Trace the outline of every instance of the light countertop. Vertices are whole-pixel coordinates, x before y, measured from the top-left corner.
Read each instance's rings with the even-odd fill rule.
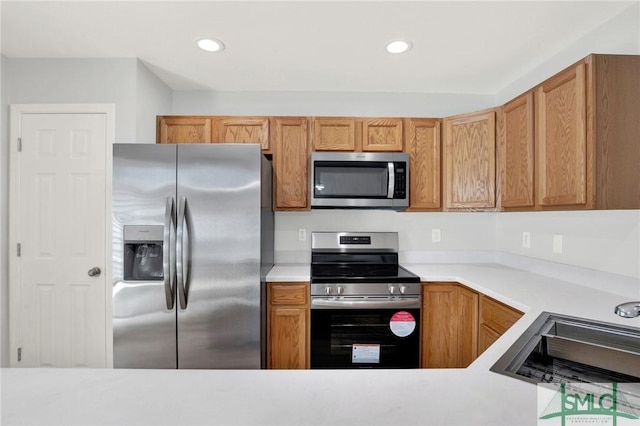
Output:
[[[628,300],[622,296],[495,264],[404,264],[425,281],[456,281],[525,312],[523,317],[466,369],[374,370],[180,370],[2,369],[2,424],[55,425],[190,425],[239,424],[286,425],[320,424],[359,425],[537,425],[537,386],[495,373],[488,370],[541,312],[545,311],[640,327],[640,319],[623,319],[613,314],[614,305]],[[309,281],[309,265],[276,265],[267,277],[268,281]]]

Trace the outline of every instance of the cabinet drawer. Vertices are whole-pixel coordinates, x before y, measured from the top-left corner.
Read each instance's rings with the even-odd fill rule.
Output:
[[[509,328],[522,316],[522,313],[490,298],[483,295],[480,300],[481,323],[501,334],[505,332]]]
[[[268,295],[270,305],[305,305],[309,303],[309,283],[269,283],[269,290]]]

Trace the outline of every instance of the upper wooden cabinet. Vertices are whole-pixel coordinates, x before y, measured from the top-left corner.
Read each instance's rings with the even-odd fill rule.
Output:
[[[317,117],[313,119],[313,139],[312,146],[315,151],[352,151],[356,150],[356,137],[360,137],[361,127],[361,122],[353,118],[337,118],[325,117],[319,118]]]
[[[640,209],[640,173],[637,168],[640,163],[640,143],[640,56],[622,55],[592,55],[555,75],[521,96],[503,106],[499,115],[500,163],[500,204],[504,210]]]
[[[498,113],[499,130],[500,198],[501,207],[532,207],[534,203],[534,97],[533,92],[528,92],[503,106]]]
[[[309,142],[308,119],[304,117],[274,117],[272,123],[273,169],[274,195],[274,210],[304,210],[308,208],[308,172]]]
[[[537,131],[538,194],[537,199],[542,208],[560,206],[573,209],[636,209],[640,207],[640,116],[640,55],[592,55],[540,85],[537,91]]]
[[[410,210],[437,210],[441,208],[441,151],[440,120],[413,118],[404,120],[405,144],[405,151],[410,157],[410,192]]]
[[[264,151],[269,150],[269,117],[217,117],[214,119],[213,136],[214,142],[225,143],[259,143]]]
[[[443,184],[445,204],[445,209],[490,209],[495,208],[495,144],[496,136],[495,111],[493,109],[444,119],[444,147],[443,152],[444,180]]]
[[[157,119],[156,133],[157,143],[210,143],[212,134],[212,117],[170,117],[158,116]]]
[[[269,117],[232,117],[210,116],[157,116],[157,143],[259,143],[264,153],[270,150],[269,142]]]
[[[587,110],[586,63],[580,63],[541,84],[536,90],[537,118],[538,129],[537,134],[537,149],[538,181],[537,201],[540,206],[573,205],[587,205],[587,149],[586,118]]]
[[[373,152],[386,151],[402,151],[403,147],[403,120],[400,118],[367,118],[362,120],[362,151],[369,151]]]

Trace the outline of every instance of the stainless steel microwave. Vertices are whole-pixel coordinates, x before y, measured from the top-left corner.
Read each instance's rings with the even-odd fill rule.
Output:
[[[311,208],[376,208],[401,210],[407,208],[409,204],[409,155],[404,153],[362,153],[340,152],[314,152],[311,157],[310,180]]]

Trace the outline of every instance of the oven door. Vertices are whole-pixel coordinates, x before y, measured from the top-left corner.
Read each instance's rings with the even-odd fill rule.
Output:
[[[311,369],[391,368],[418,368],[420,353],[420,308],[352,308],[329,308],[325,307],[315,309],[311,308]]]

